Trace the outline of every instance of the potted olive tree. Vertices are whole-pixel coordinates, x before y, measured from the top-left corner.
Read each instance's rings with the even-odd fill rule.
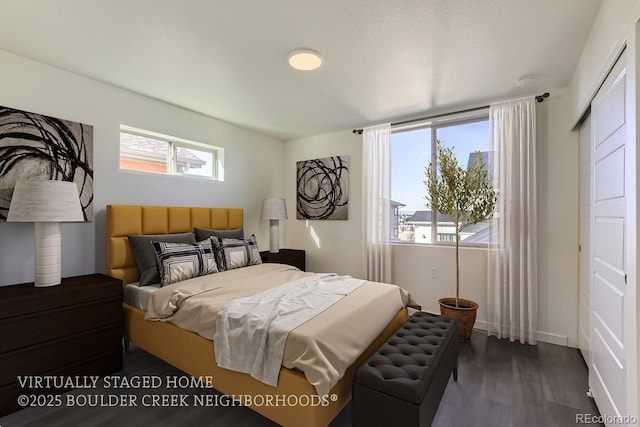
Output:
[[[460,241],[460,232],[470,226],[490,219],[494,212],[497,201],[496,191],[492,188],[488,173],[485,169],[486,164],[480,152],[476,150],[476,156],[468,169],[460,165],[452,148],[444,147],[439,139],[437,145],[437,167],[433,168],[431,161],[425,169],[427,193],[425,199],[432,212],[432,221],[436,221],[436,211],[452,219],[455,231],[456,287],[455,298],[444,298],[440,299],[441,314],[450,316],[458,319],[460,334],[460,342],[468,342],[475,321],[478,304],[474,302],[459,297],[460,281],[459,245]]]

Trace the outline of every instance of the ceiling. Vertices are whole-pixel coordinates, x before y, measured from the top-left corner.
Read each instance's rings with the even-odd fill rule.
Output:
[[[314,0],[104,0],[100,1],[70,0],[41,1],[1,0],[0,48],[4,50],[286,140],[414,117],[568,85],[602,0]],[[318,70],[310,72],[295,71],[285,63],[289,52],[301,48],[311,48],[322,54],[325,64]],[[535,77],[526,87],[516,87],[515,80],[529,76]]]

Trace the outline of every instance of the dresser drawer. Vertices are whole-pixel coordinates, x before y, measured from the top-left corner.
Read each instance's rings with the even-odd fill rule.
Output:
[[[62,279],[60,285],[37,288],[32,283],[0,287],[0,380],[0,416],[20,409],[16,399],[19,394],[39,394],[40,390],[20,390],[16,376],[33,375],[103,375],[122,370],[122,344],[123,326],[122,297],[122,281],[102,274],[92,274]],[[46,394],[55,392],[45,389]]]
[[[0,354],[0,386],[16,382],[18,375],[38,375],[49,371],[60,370],[66,366],[80,363],[84,360],[94,358],[103,354],[121,351],[122,339],[122,326],[119,324],[109,328],[76,335],[5,353]]]
[[[97,375],[101,376],[122,370],[122,351],[119,349],[114,352],[103,354],[95,358],[84,361],[79,364],[64,367],[64,368],[44,373],[48,375],[83,376]],[[17,404],[17,400],[20,395],[57,394],[66,391],[57,389],[37,389],[21,388],[17,381],[13,383],[0,387],[0,417],[21,409],[23,407]],[[99,380],[98,384],[103,384]]]
[[[4,337],[0,342],[0,353],[34,345],[59,338],[84,332],[110,325],[122,324],[123,316],[121,298],[74,306],[10,318],[0,322],[0,337]]]
[[[36,288],[31,284],[25,284],[0,287],[0,320],[12,317],[38,313],[50,310],[107,299],[122,298],[122,290],[121,281],[104,275],[94,274],[95,275],[82,276],[62,279],[62,284],[57,286]]]

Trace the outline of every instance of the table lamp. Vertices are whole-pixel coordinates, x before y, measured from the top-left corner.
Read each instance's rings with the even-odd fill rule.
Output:
[[[35,233],[35,275],[34,286],[39,287],[55,286],[61,283],[61,222],[83,222],[84,218],[78,195],[77,185],[73,182],[50,180],[18,180],[15,185],[8,213],[7,222],[34,222]]]
[[[262,219],[270,219],[270,246],[269,253],[279,253],[279,219],[287,219],[285,199],[281,198],[267,198],[263,200],[262,213]]]

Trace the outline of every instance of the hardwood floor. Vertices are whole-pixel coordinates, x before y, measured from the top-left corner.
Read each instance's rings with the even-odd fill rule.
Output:
[[[438,427],[459,426],[554,426],[595,425],[578,422],[577,414],[600,415],[593,401],[585,395],[588,389],[588,370],[578,350],[544,343],[533,346],[496,339],[474,331],[470,345],[461,345],[458,383],[450,381],[433,424]]]
[[[587,369],[578,350],[544,343],[532,346],[496,339],[474,330],[471,343],[461,345],[458,382],[450,381],[433,424],[434,427],[490,427],[528,426],[561,427],[580,425],[599,425],[578,422],[577,414],[599,415],[592,400],[587,397]],[[193,395],[211,395],[213,399],[222,399],[218,393],[210,389],[168,389],[164,387],[153,389],[122,388],[100,389],[76,390],[62,396],[63,406],[54,408],[28,408],[0,418],[0,427],[37,426],[113,426],[121,427],[140,426],[169,426],[264,427],[276,425],[250,409],[238,406],[188,407],[101,407],[81,406],[76,399],[88,394],[101,394],[106,397],[118,395],[135,395],[139,400],[143,394],[173,395],[179,405],[179,395],[188,395],[186,402],[193,402]],[[123,375],[129,378],[145,375],[162,376],[184,376],[180,371],[139,349],[133,348],[125,354]],[[349,404],[332,423],[332,427],[351,427]],[[74,402],[74,407],[65,406],[69,402]]]

